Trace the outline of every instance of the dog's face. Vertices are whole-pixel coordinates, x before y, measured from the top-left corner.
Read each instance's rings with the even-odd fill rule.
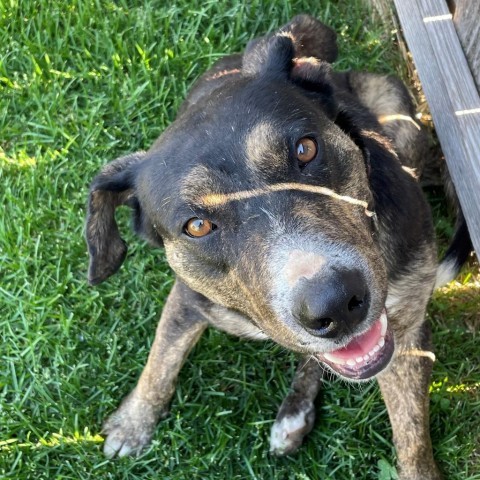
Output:
[[[385,305],[387,285],[386,269],[376,241],[374,223],[369,215],[372,199],[364,153],[335,122],[335,106],[332,92],[323,84],[316,93],[302,83],[302,68],[307,68],[309,77],[324,78],[324,67],[296,62],[293,74],[291,57],[283,68],[288,74],[266,74],[233,74],[231,79],[177,119],[146,154],[125,158],[111,164],[93,185],[87,234],[95,273],[90,275],[92,282],[100,281],[118,268],[125,254],[113,217],[114,207],[122,202],[134,206],[136,229],[154,244],[164,245],[169,264],[184,283],[213,302],[241,313],[250,319],[254,327],[278,343],[292,350],[311,354],[342,376],[352,379],[370,378],[387,366],[393,351],[393,338],[386,325]],[[289,54],[276,54],[277,64]],[[109,254],[102,256],[101,249],[108,244]]]

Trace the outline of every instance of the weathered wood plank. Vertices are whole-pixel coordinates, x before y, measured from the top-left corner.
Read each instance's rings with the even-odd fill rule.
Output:
[[[476,252],[480,255],[480,99],[456,32],[452,17],[444,0],[394,0],[404,35],[414,60],[432,116],[440,143],[466,219]]]
[[[457,33],[464,51],[478,90],[480,90],[480,1],[476,0],[457,0],[453,2],[454,4],[454,14],[453,19]]]

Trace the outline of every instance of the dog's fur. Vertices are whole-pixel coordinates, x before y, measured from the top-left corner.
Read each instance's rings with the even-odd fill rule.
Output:
[[[120,236],[114,217],[116,207],[125,203],[133,208],[135,230],[155,246],[163,247],[177,279],[164,308],[147,364],[136,387],[105,423],[105,452],[108,456],[134,454],[148,444],[158,420],[166,415],[182,363],[208,324],[233,334],[254,339],[269,338],[302,356],[290,393],[282,405],[272,429],[271,450],[278,455],[295,451],[314,424],[314,402],[326,367],[349,379],[377,378],[390,415],[402,479],[440,479],[433,457],[428,424],[428,387],[432,363],[429,326],[425,320],[425,309],[435,283],[437,265],[431,214],[416,179],[426,154],[424,133],[414,121],[411,100],[401,81],[391,77],[357,72],[335,73],[330,67],[337,54],[334,32],[313,18],[301,14],[274,34],[250,42],[244,54],[224,58],[198,80],[184,103],[176,120],[149,150],[122,157],[107,165],[91,184],[86,234],[91,258],[89,281],[96,285],[118,270],[126,255],[126,245]],[[389,330],[383,332],[385,345],[374,360],[359,359],[358,366],[338,365],[329,361],[329,352],[347,351],[377,330],[387,309]],[[296,141],[307,136],[319,146],[315,159],[305,163],[297,161]],[[185,226],[191,218],[211,221],[216,227],[200,238],[187,235]]]

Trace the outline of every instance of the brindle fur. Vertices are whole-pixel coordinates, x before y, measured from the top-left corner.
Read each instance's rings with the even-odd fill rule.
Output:
[[[125,203],[133,208],[135,230],[156,246],[165,246],[167,258],[177,276],[160,321],[149,358],[137,386],[105,423],[105,453],[109,456],[137,453],[148,444],[157,421],[166,415],[178,373],[186,357],[207,324],[237,335],[259,340],[269,338],[303,356],[290,393],[280,409],[272,434],[271,451],[281,454],[295,451],[313,426],[315,411],[312,403],[319,390],[324,369],[314,357],[316,352],[332,351],[372,326],[386,304],[396,346],[392,364],[377,376],[389,412],[402,480],[440,479],[433,457],[428,427],[428,385],[432,366],[429,357],[408,356],[408,351],[430,349],[430,333],[424,312],[435,281],[436,255],[430,212],[415,178],[401,167],[420,169],[425,155],[425,136],[414,123],[397,120],[381,125],[377,117],[413,115],[411,100],[403,85],[392,77],[356,72],[334,73],[327,63],[336,59],[335,33],[319,22],[305,15],[296,17],[275,34],[250,42],[245,54],[226,57],[199,79],[184,103],[177,118],[148,152],[123,157],[106,166],[92,183],[86,232],[91,258],[89,281],[96,285],[118,270],[127,251],[114,220],[115,207]],[[327,289],[334,272],[353,269],[368,294],[368,307],[351,325],[343,325],[334,341],[308,332],[293,314],[299,294],[318,285]],[[324,186],[342,195],[361,200],[377,213],[373,219],[365,215],[365,208],[327,196],[291,189],[224,203],[202,204],[202,198],[264,188],[282,182]],[[292,155],[292,141],[307,134],[316,136],[322,157],[300,169]],[[220,226],[211,234],[199,240],[187,237],[181,227],[192,217],[208,218]]]

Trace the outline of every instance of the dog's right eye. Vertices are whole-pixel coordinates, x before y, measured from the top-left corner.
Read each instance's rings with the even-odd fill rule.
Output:
[[[311,161],[316,157],[317,153],[317,143],[312,138],[308,137],[304,137],[297,141],[295,148],[296,148],[296,157],[300,164],[305,164]]]
[[[194,217],[187,222],[184,227],[184,231],[188,236],[196,238],[205,236],[212,232],[217,226],[207,219],[201,219],[197,217]]]

